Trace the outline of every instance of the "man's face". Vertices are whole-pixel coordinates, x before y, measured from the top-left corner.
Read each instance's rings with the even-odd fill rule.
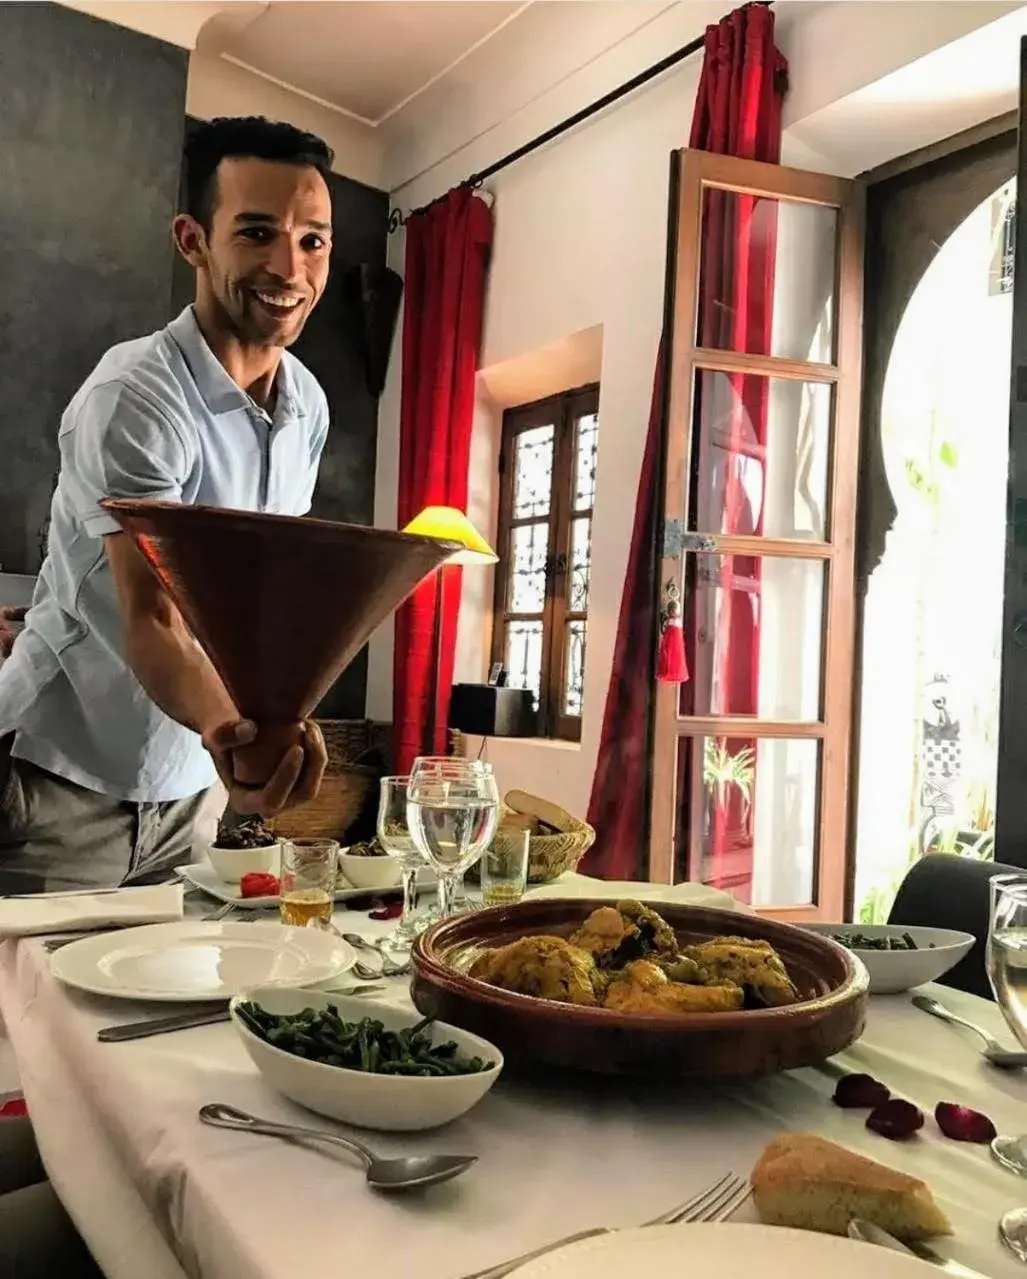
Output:
[[[205,291],[224,325],[243,343],[268,347],[289,347],[296,339],[327,284],[331,238],[331,200],[326,182],[314,168],[256,159],[233,158],[222,161],[217,171],[210,228],[207,233],[190,219],[179,219],[175,229],[181,251],[198,270],[198,301]]]

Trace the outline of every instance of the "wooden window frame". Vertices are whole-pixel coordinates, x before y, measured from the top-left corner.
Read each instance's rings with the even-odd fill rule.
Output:
[[[543,629],[541,681],[536,735],[551,739],[578,742],[581,737],[581,717],[562,713],[567,657],[566,626],[577,619],[587,623],[588,611],[571,611],[569,605],[572,520],[586,516],[594,519],[594,507],[572,510],[573,498],[576,420],[599,412],[600,383],[592,383],[504,411],[499,462],[500,483],[497,546],[499,561],[495,575],[491,661],[505,664],[505,628],[510,621],[541,621]],[[511,540],[514,528],[541,522],[544,517],[513,518],[516,438],[525,430],[553,425],[554,447],[550,499],[545,595],[542,613],[512,613],[507,607],[512,563]]]

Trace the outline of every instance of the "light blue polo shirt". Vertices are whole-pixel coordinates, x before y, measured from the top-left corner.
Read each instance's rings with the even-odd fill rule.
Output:
[[[196,734],[173,721],[154,704],[125,663],[122,624],[102,539],[119,527],[98,505],[106,497],[147,498],[294,515],[308,513],[328,426],[327,401],[314,376],[286,351],[277,373],[275,410],[272,418],[234,383],[207,345],[190,307],[158,333],[111,348],[72,400],[62,418],[59,437],[60,471],[52,506],[48,548],[25,627],[0,670],[0,736],[16,730],[13,754],[85,787],[124,800],[161,803],[193,796],[214,782],[213,764]]]

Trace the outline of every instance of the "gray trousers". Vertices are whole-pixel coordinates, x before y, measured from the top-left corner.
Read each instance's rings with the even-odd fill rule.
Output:
[[[0,1119],[0,1275],[5,1279],[103,1279],[103,1276],[46,1177],[29,1121],[23,1118]]]
[[[205,798],[203,793],[185,800],[163,803],[124,802],[84,788],[11,755],[12,737],[0,738],[0,896],[160,882],[168,878],[174,866],[191,860],[194,823]]]

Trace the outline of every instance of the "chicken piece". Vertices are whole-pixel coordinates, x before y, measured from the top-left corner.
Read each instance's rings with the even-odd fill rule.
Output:
[[[743,990],[734,986],[694,986],[669,981],[662,968],[653,961],[640,960],[629,963],[623,975],[611,983],[606,993],[603,1006],[623,1013],[672,1015],[702,1012],[733,1011],[743,1007]]]
[[[790,978],[781,958],[769,943],[758,939],[725,936],[716,938],[685,949],[685,956],[697,962],[708,984],[731,983],[746,989],[757,1004],[770,1007],[788,1006],[799,1002],[800,995]]]
[[[662,956],[670,958],[678,953],[679,947],[676,934],[669,924],[655,911],[640,902],[630,899],[617,902],[617,910],[627,920],[632,922],[650,941],[652,949]]]
[[[616,950],[625,936],[627,925],[619,910],[613,907],[600,907],[592,912],[577,931],[569,939],[571,945],[587,951],[597,959]]]
[[[595,1008],[598,1003],[593,983],[594,961],[589,953],[572,945],[563,938],[552,936],[527,936],[501,947],[486,951],[471,967],[470,976],[506,990],[543,999]]]

